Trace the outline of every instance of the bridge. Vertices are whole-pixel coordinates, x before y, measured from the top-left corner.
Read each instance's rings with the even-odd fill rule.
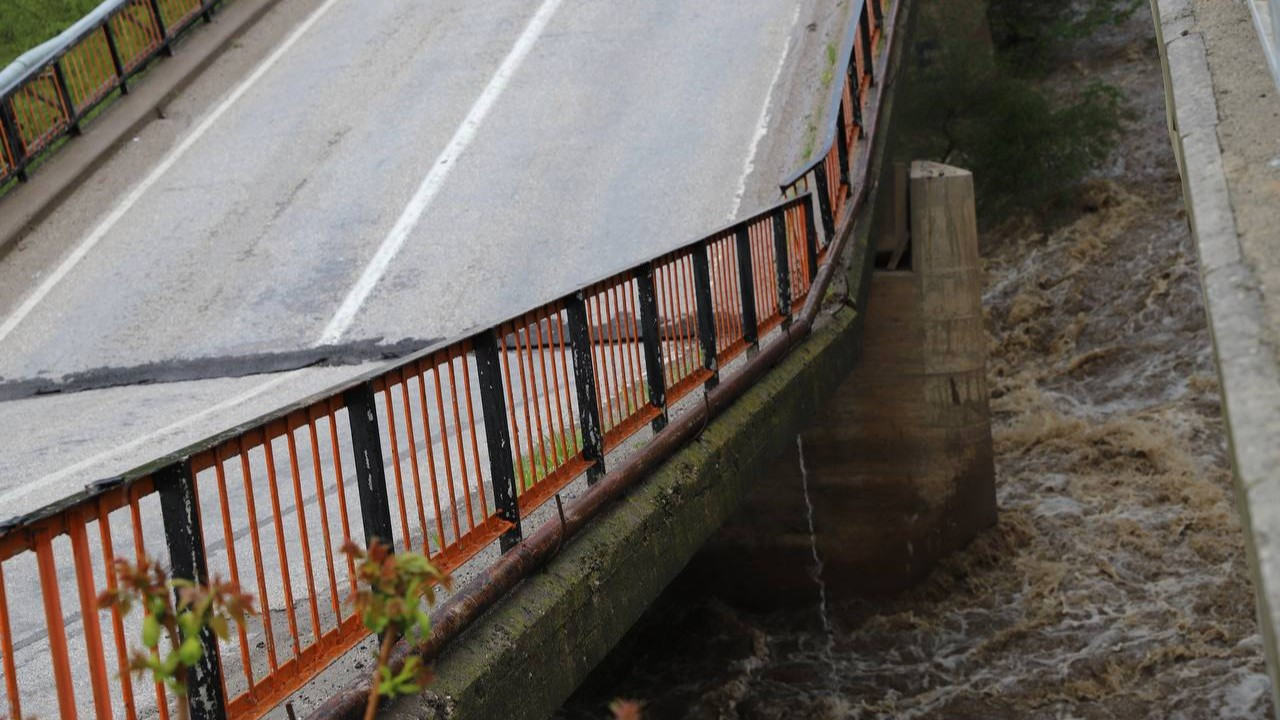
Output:
[[[799,1],[734,3],[733,11],[671,1],[642,7],[566,2],[439,3],[427,14],[414,2],[122,0],[31,58],[0,100],[0,249],[0,422],[10,439],[0,494],[12,519],[0,526],[0,704],[13,717],[169,717],[176,698],[123,672],[138,620],[92,606],[114,559],[157,555],[185,578],[231,577],[253,592],[266,612],[210,651],[191,679],[194,717],[352,717],[366,691],[369,638],[349,602],[355,574],[337,548],[377,537],[426,554],[457,577],[423,653],[437,664],[433,690],[402,701],[391,712],[430,717],[541,717],[555,709],[725,520],[745,501],[759,533],[709,550],[728,583],[745,556],[777,571],[767,587],[782,594],[803,581],[809,542],[767,508],[795,501],[804,478],[754,482],[807,431],[807,452],[839,460],[835,481],[816,491],[834,583],[904,587],[995,519],[971,180],[965,172],[926,163],[895,169],[887,160],[896,84],[915,9],[908,0],[856,0],[828,9]],[[1237,468],[1245,493],[1273,671],[1266,499],[1272,448],[1267,385],[1232,368],[1258,364],[1262,321],[1237,346],[1239,292],[1215,291],[1211,223],[1226,214],[1195,144],[1206,82],[1186,56],[1193,4],[1159,0],[1174,131],[1201,248]]]

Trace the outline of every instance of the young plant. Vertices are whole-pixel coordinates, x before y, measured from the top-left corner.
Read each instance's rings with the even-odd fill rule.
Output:
[[[123,559],[116,561],[118,588],[102,592],[97,600],[99,608],[116,608],[127,615],[135,604],[144,608],[141,638],[144,649],[134,649],[129,667],[138,674],[150,672],[156,682],[165,684],[177,697],[178,718],[185,720],[189,717],[186,680],[189,671],[199,663],[205,653],[201,635],[206,628],[213,631],[221,640],[228,640],[230,622],[243,626],[247,616],[254,614],[253,597],[241,592],[237,584],[215,579],[211,586],[200,585],[184,579],[170,578],[159,563],[144,557],[136,566]],[[170,651],[161,657],[159,645],[162,636],[168,636]]]
[[[366,628],[380,637],[380,648],[371,691],[366,705],[365,720],[373,720],[381,699],[420,692],[431,680],[430,670],[417,655],[411,655],[400,672],[393,672],[388,664],[391,651],[398,637],[405,637],[411,645],[420,646],[429,638],[431,629],[430,618],[423,606],[424,599],[428,607],[435,603],[435,586],[450,587],[451,578],[436,568],[425,556],[415,553],[394,554],[389,546],[375,539],[367,551],[348,541],[342,551],[358,563],[357,572],[362,585],[353,598]]]

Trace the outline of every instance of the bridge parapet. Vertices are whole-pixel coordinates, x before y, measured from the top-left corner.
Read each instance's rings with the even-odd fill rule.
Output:
[[[1277,629],[1280,625],[1280,359],[1280,261],[1276,241],[1280,220],[1280,105],[1275,79],[1277,51],[1274,4],[1256,0],[1241,4],[1194,0],[1151,0],[1164,72],[1170,134],[1182,177],[1185,204],[1198,251],[1205,304],[1213,339],[1240,513],[1247,529],[1246,539],[1273,688],[1280,688],[1280,654],[1277,650]]]

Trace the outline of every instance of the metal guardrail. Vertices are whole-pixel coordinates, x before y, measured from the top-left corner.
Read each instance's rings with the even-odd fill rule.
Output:
[[[839,197],[795,187],[831,172],[829,156],[798,175],[781,204],[652,260],[621,270],[505,322],[432,347],[116,477],[92,484],[80,493],[0,525],[0,706],[16,719],[54,692],[60,718],[170,717],[175,699],[162,687],[130,677],[127,654],[142,620],[94,606],[98,592],[116,587],[115,558],[166,557],[174,576],[204,582],[216,574],[239,583],[257,596],[263,612],[222,644],[209,637],[205,663],[190,676],[192,718],[259,718],[368,636],[350,600],[356,571],[337,551],[349,539],[379,539],[426,554],[443,569],[484,572],[515,556],[536,513],[573,481],[597,482],[612,463],[669,447],[690,432],[690,419],[733,396],[715,389],[738,391],[807,332],[833,270],[828,245],[836,235],[816,228],[849,197],[855,212],[868,165],[861,113],[868,112],[870,133],[879,107],[867,104],[870,62],[849,71],[838,121]],[[881,33],[882,3],[874,0],[867,44],[847,43],[871,59]],[[702,387],[706,409],[691,398]],[[854,29],[865,27],[865,6]]]
[[[863,100],[875,80],[875,63],[884,36],[885,0],[859,0],[853,7],[854,18],[843,40],[837,57],[841,62],[840,82],[833,83],[825,117],[835,119],[827,124],[816,160],[782,182],[781,189],[784,197],[792,197],[812,189],[816,195],[825,236],[831,237],[851,192],[850,173],[857,161],[858,141],[864,129]]]
[[[130,80],[160,54],[172,54],[172,42],[199,19],[210,20],[215,6],[224,0],[118,0],[101,5],[92,17],[78,23],[62,35],[19,59],[17,66],[33,54],[37,62],[11,82],[0,82],[0,184],[15,177],[25,182],[28,168],[36,158],[62,137],[80,133],[80,123],[116,90],[128,93]]]
[[[11,717],[23,717],[23,699],[55,686],[62,718],[92,705],[95,718],[137,717],[144,704],[166,708],[172,700],[158,687],[146,703],[129,677],[124,649],[135,635],[127,618],[93,607],[97,592],[114,586],[114,558],[168,555],[175,576],[205,581],[213,571],[243,584],[270,610],[208,656],[222,660],[206,666],[192,684],[219,702],[195,717],[257,717],[368,635],[345,594],[356,578],[337,551],[347,539],[376,537],[425,553],[445,570],[455,570],[498,544],[511,549],[522,537],[521,521],[584,473],[592,480],[604,472],[607,456],[643,430],[665,426],[668,408],[703,385],[716,383],[723,368],[782,326],[805,299],[816,270],[819,251],[811,201],[806,194],[639,266],[631,267],[484,331],[437,346],[116,478],[93,485],[80,494],[5,525],[0,532],[0,659]],[[41,590],[51,672],[19,674],[4,577],[25,562]],[[73,629],[65,619],[63,601],[77,604],[80,621]]]
[[[1274,81],[1280,90],[1280,0],[1247,0],[1261,45]]]

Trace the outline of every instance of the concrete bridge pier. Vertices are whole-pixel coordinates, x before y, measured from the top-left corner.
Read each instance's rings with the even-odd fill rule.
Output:
[[[802,435],[804,466],[827,584],[836,597],[879,595],[901,590],[923,579],[938,560],[958,549],[997,520],[986,370],[986,344],[981,305],[981,275],[971,172],[929,162],[915,162],[909,170],[910,249],[899,270],[875,270],[870,284],[861,355],[853,370],[809,422]],[[811,602],[814,596],[808,514],[801,473],[800,445],[792,442],[790,450],[760,477],[740,510],[694,561],[704,570],[696,574],[734,603],[758,606]]]

